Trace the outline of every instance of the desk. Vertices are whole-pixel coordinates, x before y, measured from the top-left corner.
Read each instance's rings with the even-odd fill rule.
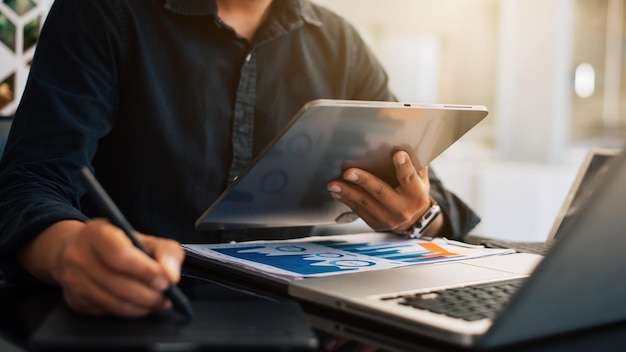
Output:
[[[322,339],[331,336],[345,337],[352,341],[342,351],[356,350],[354,346],[370,345],[385,351],[452,351],[454,347],[423,338],[416,337],[406,333],[359,318],[346,316],[322,307],[310,305],[303,305],[304,310],[313,327]],[[7,338],[16,345],[15,351],[26,351],[29,336],[45,318],[47,314],[62,298],[60,290],[53,288],[6,286],[0,285],[0,336]],[[243,281],[208,271],[204,269],[186,268],[179,287],[193,300],[205,300],[236,299],[245,300],[286,299],[282,292],[275,290],[267,290],[255,284],[249,284]],[[555,337],[516,346],[508,346],[502,350],[511,351],[553,351],[558,350],[579,351],[602,350],[600,351],[623,350],[626,345],[626,322]],[[3,346],[0,342],[0,350],[4,352]]]

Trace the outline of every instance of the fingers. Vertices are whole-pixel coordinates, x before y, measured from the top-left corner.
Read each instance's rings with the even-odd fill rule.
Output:
[[[141,240],[150,242],[149,247],[159,253],[162,262],[156,261],[135,247],[121,230],[103,220],[93,220],[86,224],[72,243],[68,245],[61,258],[63,270],[60,283],[63,287],[65,298],[70,307],[82,312],[94,314],[112,314],[126,317],[143,316],[157,309],[168,307],[172,304],[163,297],[162,291],[179,278],[179,274],[171,270],[180,267],[176,260],[181,257],[175,245],[166,240],[141,236]],[[162,266],[163,261],[172,267],[167,269]],[[158,241],[164,241],[169,243],[162,244]]]
[[[361,169],[355,168],[346,169],[343,173],[343,180],[333,180],[329,182],[328,189],[332,197],[347,205],[375,230],[393,230],[398,229],[403,230],[410,227],[430,205],[429,191],[430,187],[427,167],[417,171],[413,165],[409,156],[405,151],[398,151],[392,156],[396,175],[399,185],[394,188],[374,175]]]
[[[79,284],[67,280],[64,285],[64,296],[69,306],[75,310],[85,313],[102,315],[111,314],[123,317],[137,317],[146,315],[156,309],[162,309],[171,306],[171,303],[164,298],[160,290],[152,289],[126,277],[115,275],[101,281],[107,274],[97,273],[92,276],[84,276]],[[124,288],[121,292],[118,288]]]
[[[329,181],[328,189],[332,197],[348,206],[375,230],[383,230],[387,229],[384,223],[378,220],[382,217],[376,214],[386,213],[384,206],[384,200],[393,189],[384,182],[372,180],[373,175],[359,169],[347,169],[342,177],[350,183],[337,180]]]
[[[404,193],[405,194],[410,197],[420,197],[424,191],[429,189],[428,166],[426,166],[420,170],[416,170],[408,154],[404,151],[398,151],[393,156],[393,162],[395,167],[397,179]]]
[[[167,278],[170,283],[177,283],[180,279],[181,267],[184,260],[185,254],[183,249],[177,241],[138,234],[138,239],[143,242],[152,253],[153,257],[160,265],[164,270]]]

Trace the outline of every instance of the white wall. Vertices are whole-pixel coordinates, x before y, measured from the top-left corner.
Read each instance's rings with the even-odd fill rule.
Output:
[[[571,150],[566,164],[549,164],[499,161],[493,157],[494,151],[482,145],[468,142],[456,144],[433,162],[432,166],[443,180],[448,188],[452,190],[471,206],[483,220],[473,232],[482,236],[521,241],[542,241],[547,237],[557,213],[567,194],[587,150],[583,148]]]

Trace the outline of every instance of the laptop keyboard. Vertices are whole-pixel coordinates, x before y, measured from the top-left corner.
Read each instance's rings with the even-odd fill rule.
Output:
[[[443,314],[451,317],[458,318],[468,321],[480,320],[485,318],[492,319],[520,286],[524,279],[518,279],[501,282],[455,288],[424,293],[395,296],[380,298],[384,300],[396,300],[397,303],[418,309],[428,310],[434,313]]]

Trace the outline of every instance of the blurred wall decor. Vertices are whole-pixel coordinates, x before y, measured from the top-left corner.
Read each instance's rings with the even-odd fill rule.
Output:
[[[12,115],[16,108],[22,93],[41,27],[53,0],[0,0],[0,115]]]

